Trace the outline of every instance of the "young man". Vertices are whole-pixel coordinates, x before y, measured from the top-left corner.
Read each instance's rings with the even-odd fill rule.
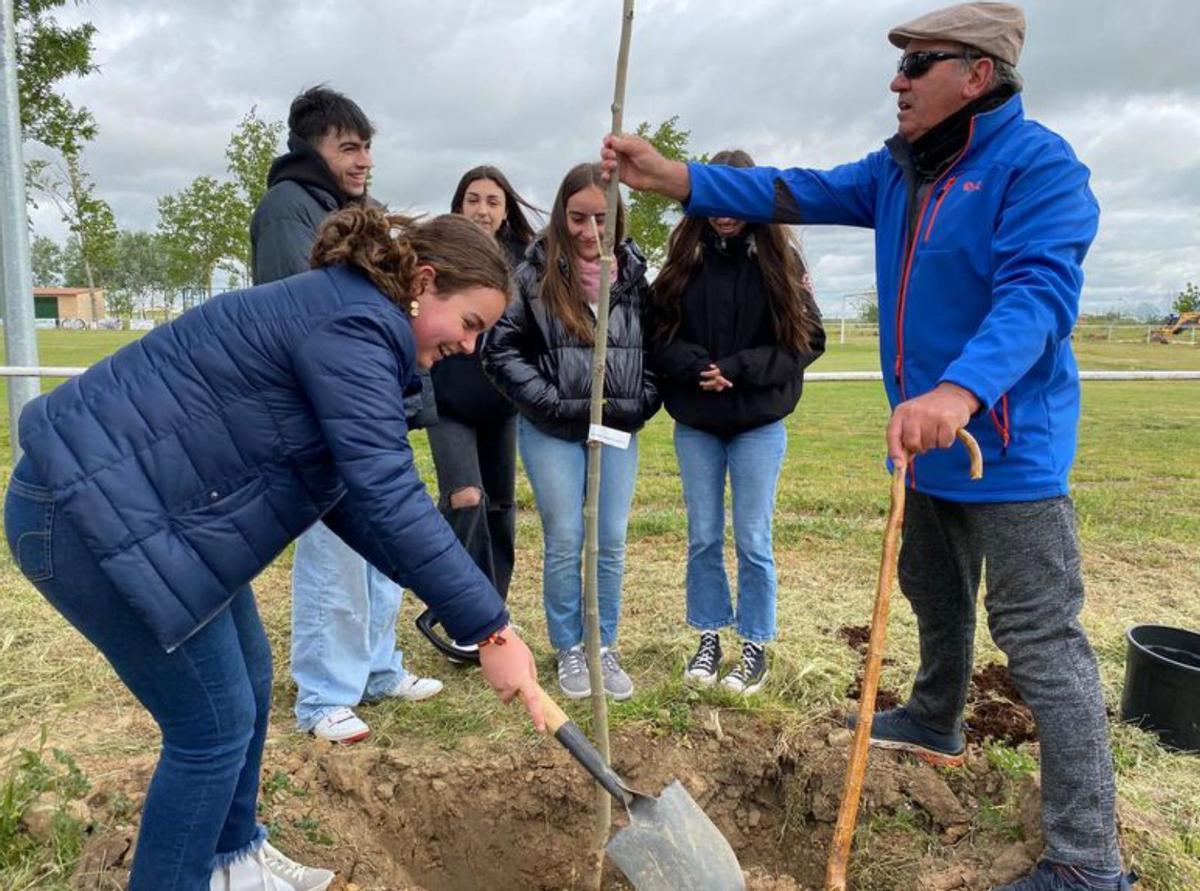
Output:
[[[854,225],[875,228],[881,359],[893,413],[885,435],[891,461],[908,463],[910,484],[899,567],[900,583],[918,618],[922,662],[908,704],[875,717],[872,743],[915,752],[938,764],[962,763],[962,714],[972,667],[975,603],[982,567],[987,564],[987,614],[993,638],[1007,656],[1015,685],[1036,716],[1041,746],[1045,858],[1033,873],[1002,891],[1120,891],[1132,881],[1122,872],[1115,825],[1113,772],[1096,659],[1077,617],[1083,601],[1080,558],[1068,483],[1079,412],[1079,378],[1070,343],[1083,278],[1082,263],[1098,226],[1098,206],[1088,186],[1089,172],[1061,137],[1024,117],[1016,67],[1026,28],[1022,10],[1003,3],[967,3],[930,13],[892,30],[888,38],[904,52],[890,88],[898,97],[898,133],[865,159],[829,170],[709,167],[668,162],[637,137],[608,138],[604,154],[609,170],[618,158],[623,182],[684,201],[687,214],[785,223]],[[969,482],[965,451],[950,448],[960,426],[974,434],[984,452],[985,478]]]
[[[291,663],[298,690],[295,710],[300,729],[332,741],[352,744],[368,737],[370,728],[352,710],[363,698],[391,697],[414,701],[432,697],[443,689],[440,681],[407,674],[395,644],[395,625],[402,593],[397,585],[363,560],[322,523],[317,523],[296,541],[292,588],[293,629]],[[373,164],[370,147],[375,128],[355,102],[323,85],[298,95],[289,110],[288,152],[275,160],[268,175],[268,189],[252,217],[251,230],[253,276],[255,285],[307,271],[316,233],[328,214],[349,204],[367,202],[367,178]]]

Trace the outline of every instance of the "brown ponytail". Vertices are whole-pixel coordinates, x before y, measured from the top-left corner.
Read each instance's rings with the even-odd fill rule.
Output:
[[[507,303],[511,296],[508,264],[495,240],[475,224],[460,215],[443,214],[424,221],[404,215],[387,213],[377,208],[348,207],[329,215],[319,231],[309,261],[313,268],[350,264],[359,269],[392,301],[407,311],[411,301],[411,283],[419,265],[429,265],[436,271],[435,285],[439,293],[446,295],[472,287],[486,287],[501,291]]]

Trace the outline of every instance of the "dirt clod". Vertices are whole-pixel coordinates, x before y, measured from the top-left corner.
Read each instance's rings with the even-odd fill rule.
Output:
[[[899,694],[887,687],[879,686],[877,690],[875,706],[875,712],[885,711],[896,707],[902,704],[902,700]],[[860,700],[862,693],[863,676],[861,671],[845,695],[856,702]]]
[[[970,819],[958,799],[947,784],[934,769],[926,765],[918,763],[914,765],[904,784],[905,789],[916,803],[922,807],[939,827],[949,827],[966,823]]]
[[[973,674],[968,700],[966,730],[968,739],[974,741],[993,740],[1014,747],[1037,738],[1036,729],[1032,714],[1017,691],[1006,666],[998,663],[989,663]]]

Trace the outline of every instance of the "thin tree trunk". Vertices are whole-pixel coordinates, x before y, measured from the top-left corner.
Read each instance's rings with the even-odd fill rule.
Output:
[[[84,244],[83,238],[81,233],[80,237],[81,253],[83,256],[83,262],[88,290],[91,319],[91,327],[94,327],[98,321],[94,279],[91,265],[83,248]]]
[[[601,638],[598,601],[598,513],[601,478],[601,444],[588,435],[587,480],[584,511],[585,527],[585,557],[584,580],[585,624],[589,675],[592,693],[594,741],[606,763],[610,760],[607,705],[603,684],[600,658]],[[600,262],[600,287],[597,312],[590,411],[590,424],[599,425],[603,423],[603,402],[610,296],[610,272],[614,258],[615,230],[619,197],[619,180],[615,171],[607,188],[607,208]],[[611,797],[598,783],[595,788],[595,819],[590,869],[585,878],[585,886],[599,891],[602,882],[604,850],[611,828]],[[635,0],[623,0],[622,26],[612,113],[612,133],[621,133],[627,69]]]

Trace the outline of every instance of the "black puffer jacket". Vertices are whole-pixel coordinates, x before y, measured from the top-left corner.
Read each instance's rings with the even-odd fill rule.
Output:
[[[815,303],[809,298],[807,307],[818,324],[804,352],[779,346],[772,315],[751,233],[724,239],[707,229],[703,239],[703,257],[681,293],[681,321],[675,336],[652,347],[652,365],[659,373],[666,410],[679,423],[727,438],[785,417],[793,411],[801,394],[805,368],[825,351],[825,335]],[[700,372],[715,363],[734,386],[718,393],[700,389]]]
[[[482,353],[483,369],[495,384],[511,400],[521,414],[550,436],[573,441],[585,440],[589,424],[593,347],[578,340],[550,313],[538,295],[546,261],[545,245],[540,239],[532,244],[516,274],[519,294],[487,337]],[[604,425],[635,433],[657,411],[661,402],[655,378],[647,365],[643,334],[649,296],[645,260],[631,239],[617,247],[618,277],[611,290],[603,419]]]

